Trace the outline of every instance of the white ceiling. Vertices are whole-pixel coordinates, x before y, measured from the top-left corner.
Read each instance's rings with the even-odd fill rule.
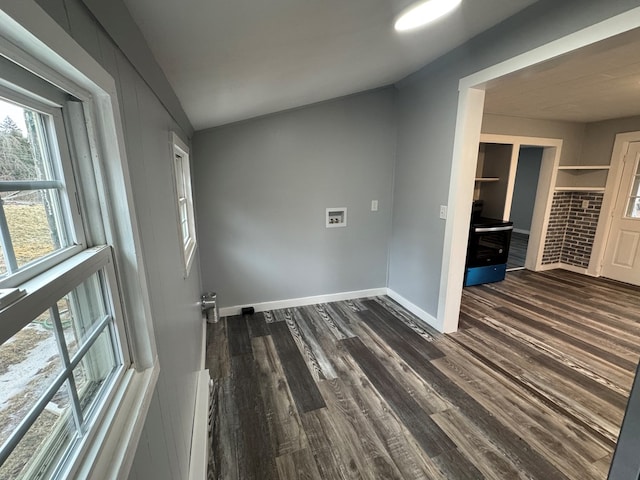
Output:
[[[124,0],[194,126],[198,130],[304,105],[390,84],[397,81],[471,38],[535,2],[535,0],[465,0],[459,9],[426,29],[397,35],[392,26],[394,17],[410,0]]]
[[[487,85],[484,112],[531,118],[584,122],[591,122],[640,115],[640,59],[638,55],[640,48],[640,28],[611,38],[549,61],[495,80]]]

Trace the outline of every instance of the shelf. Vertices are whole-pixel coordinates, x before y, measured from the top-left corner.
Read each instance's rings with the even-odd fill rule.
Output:
[[[572,192],[570,191],[583,192],[604,192],[606,188],[602,187],[588,187],[584,186],[576,187],[564,186],[566,187],[556,187],[555,190],[556,191],[562,192],[567,191]]]
[[[476,177],[475,180],[475,182],[483,183],[492,182],[497,182],[501,179],[498,177]]]
[[[608,166],[564,166],[558,168],[556,183],[556,191],[596,191],[600,192],[604,191],[607,181],[609,170]]]
[[[607,165],[563,165],[558,167],[558,170],[609,170],[611,166]]]

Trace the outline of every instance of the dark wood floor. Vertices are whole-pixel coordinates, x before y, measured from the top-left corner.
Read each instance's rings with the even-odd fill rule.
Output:
[[[460,332],[445,336],[419,326],[414,317],[386,297],[311,306],[223,319],[209,328],[207,364],[214,382],[214,429],[209,477],[221,479],[542,479],[605,479],[640,352],[640,289],[560,271],[535,274],[521,271],[508,274],[506,281],[464,289]]]

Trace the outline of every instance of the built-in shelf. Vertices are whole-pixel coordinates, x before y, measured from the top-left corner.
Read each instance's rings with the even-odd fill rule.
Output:
[[[576,187],[566,186],[564,187],[557,187],[556,186],[555,191],[561,191],[559,192],[566,191],[589,192],[604,192],[606,188],[602,187]]]
[[[494,143],[480,141],[478,153],[478,160],[475,173],[474,200],[482,200],[483,204],[482,216],[492,218],[503,218],[506,210],[506,202],[510,177],[509,172],[514,150],[513,144]]]
[[[562,165],[557,168],[560,170],[606,170],[610,169],[610,165]]]
[[[556,183],[556,191],[571,191],[594,192],[604,192],[610,167],[609,165],[562,165],[558,167]]]

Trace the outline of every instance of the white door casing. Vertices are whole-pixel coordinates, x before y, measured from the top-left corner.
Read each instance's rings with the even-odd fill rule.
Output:
[[[640,142],[634,142],[629,144],[628,152],[625,156],[620,184],[615,205],[613,209],[613,216],[607,242],[605,248],[602,270],[601,274],[605,277],[640,286]]]
[[[640,6],[628,11],[509,59],[462,78],[459,83],[459,97],[456,128],[454,142],[449,197],[449,214],[446,224],[437,318],[434,325],[443,332],[455,332],[458,328],[468,229],[468,222],[471,212],[471,201],[475,171],[475,166],[477,159],[477,144],[479,140],[484,106],[484,91],[488,82],[494,79],[559,56],[580,48],[631,30],[640,26]]]

